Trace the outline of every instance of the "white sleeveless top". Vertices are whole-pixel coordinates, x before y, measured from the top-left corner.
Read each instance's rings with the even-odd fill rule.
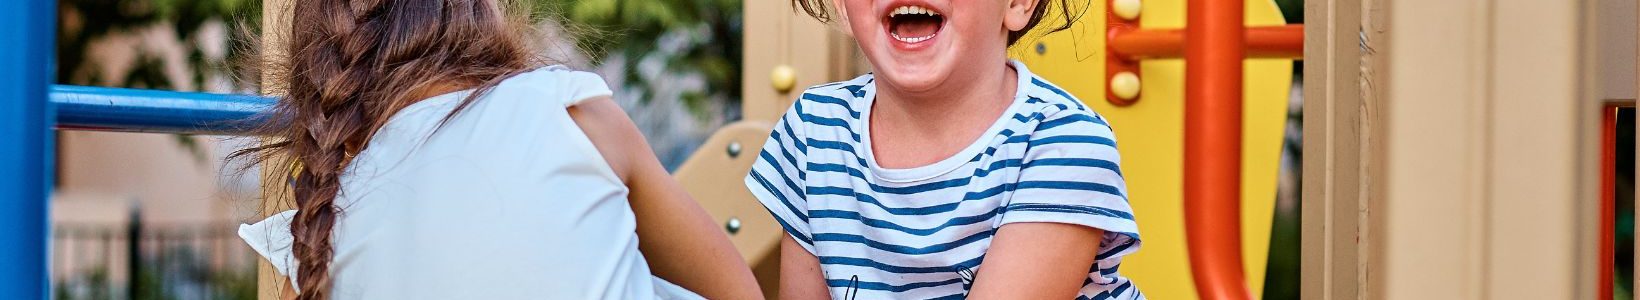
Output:
[[[425,99],[397,112],[373,137],[341,177],[340,212],[333,232],[332,294],[335,299],[697,299],[701,297],[653,276],[639,251],[634,215],[627,201],[628,190],[565,109],[587,98],[612,94],[599,76],[554,65],[508,78],[434,131],[444,117],[473,91],[461,91]],[[242,225],[238,234],[282,274],[290,276],[297,267],[291,252],[290,219],[296,211],[285,211],[255,224]]]

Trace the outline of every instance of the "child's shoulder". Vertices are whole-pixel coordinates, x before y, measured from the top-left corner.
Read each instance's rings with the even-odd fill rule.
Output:
[[[868,73],[850,80],[835,82],[808,87],[795,99],[793,105],[787,109],[787,117],[799,119],[807,123],[811,121],[825,123],[819,125],[840,126],[847,127],[848,122],[856,121],[860,119],[864,110],[870,108],[866,99],[872,88],[874,80],[872,74]]]
[[[546,93],[545,95],[563,94],[573,99],[567,99],[573,101],[582,100],[586,97],[610,94],[610,90],[604,79],[599,74],[583,71],[578,71],[562,65],[551,65],[520,73],[503,81],[497,89],[514,88],[523,89],[535,93]]]
[[[816,102],[829,103],[827,102],[842,101],[846,103],[836,103],[843,105],[849,105],[856,101],[853,100],[865,97],[869,90],[873,88],[874,78],[873,73],[867,73],[849,80],[834,82],[812,86],[805,89],[802,94],[797,100],[799,104],[806,104]]]
[[[1042,130],[1067,125],[1074,127],[1099,127],[1086,129],[1102,129],[1098,131],[1104,134],[1110,134],[1110,124],[1099,114],[1080,100],[1065,90],[1038,76],[1031,74],[1028,78],[1022,79],[1019,87],[1027,105],[1026,113],[1038,119],[1038,130]]]

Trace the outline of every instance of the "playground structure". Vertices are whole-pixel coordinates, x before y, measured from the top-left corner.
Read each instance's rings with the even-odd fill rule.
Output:
[[[1133,206],[1146,238],[1146,248],[1125,260],[1123,271],[1156,299],[1244,299],[1258,296],[1263,280],[1283,123],[1291,81],[1292,58],[1305,57],[1304,290],[1305,299],[1611,298],[1611,268],[1610,222],[1610,169],[1611,107],[1633,105],[1633,55],[1628,53],[1627,99],[1588,81],[1615,64],[1598,63],[1612,57],[1596,55],[1604,27],[1582,19],[1608,0],[1532,3],[1504,0],[1441,3],[1370,0],[1307,0],[1308,27],[1286,25],[1270,0],[1093,0],[1071,29],[1023,41],[1010,53],[1108,117],[1117,129]],[[0,2],[0,41],[20,47],[0,48],[0,103],[0,174],[0,242],[0,295],[36,298],[48,297],[46,214],[52,129],[234,134],[247,127],[243,120],[271,103],[271,98],[50,85],[53,1]],[[745,1],[743,120],[724,126],[674,173],[690,193],[722,224],[768,294],[774,296],[780,229],[740,184],[757,148],[801,87],[849,78],[867,70],[849,39],[824,25],[793,13],[785,1]],[[265,22],[278,22],[288,0],[265,0]],[[262,296],[271,299],[278,279],[264,266]],[[1384,28],[1433,28],[1427,31],[1390,34]],[[1623,33],[1634,44],[1633,21]],[[1510,143],[1519,138],[1543,143]]]

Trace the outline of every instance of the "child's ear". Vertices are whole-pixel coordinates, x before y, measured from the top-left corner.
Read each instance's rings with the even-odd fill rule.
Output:
[[[1019,31],[1025,29],[1033,15],[1037,6],[1039,0],[1008,0],[1005,12],[1004,25],[1009,31]]]
[[[833,24],[832,25],[837,28],[843,33],[851,38],[854,37],[849,19],[848,13],[843,2],[848,0],[833,0],[828,2],[833,6],[832,10],[835,14],[832,20]]]

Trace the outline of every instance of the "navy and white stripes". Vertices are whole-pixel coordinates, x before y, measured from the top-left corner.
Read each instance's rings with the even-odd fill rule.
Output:
[[[1108,123],[1066,92],[1035,76],[1016,62],[1020,82],[1013,104],[979,140],[955,156],[935,164],[911,169],[874,169],[867,126],[875,90],[871,73],[849,81],[809,88],[776,124],[745,184],[796,241],[819,259],[832,295],[856,295],[860,299],[960,299],[965,295],[974,275],[998,227],[1020,222],[1055,222],[1099,228],[1107,232],[1081,293],[1081,299],[1143,299],[1135,285],[1117,273],[1122,257],[1139,249],[1139,235],[1127,197],[1113,131]]]

